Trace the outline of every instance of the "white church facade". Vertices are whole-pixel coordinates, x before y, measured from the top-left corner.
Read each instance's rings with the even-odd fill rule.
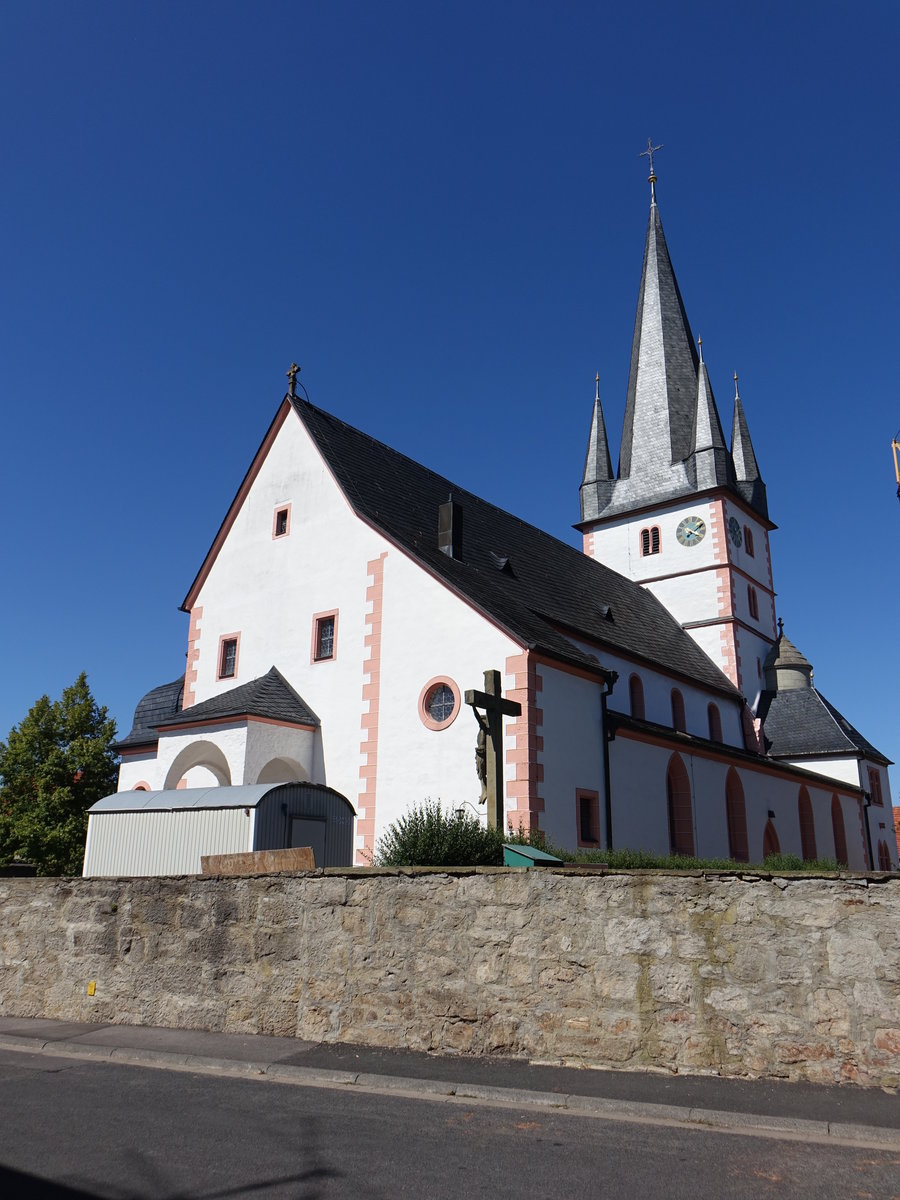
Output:
[[[492,668],[501,671],[503,696],[520,704],[521,713],[504,721],[504,816],[508,826],[539,829],[564,848],[628,846],[758,862],[771,850],[838,859],[853,869],[896,868],[886,760],[814,689],[810,665],[777,626],[766,498],[739,395],[727,446],[707,371],[692,336],[652,195],[619,466],[613,473],[599,394],[595,400],[580,500],[583,552],[519,520],[293,394],[286,395],[183,602],[189,621],[186,675],[149,692],[137,706],[133,730],[120,743],[119,793],[298,782],[328,785],[355,809],[353,862],[368,864],[382,832],[412,805],[430,797],[450,808],[477,803],[476,720],[463,698]]]

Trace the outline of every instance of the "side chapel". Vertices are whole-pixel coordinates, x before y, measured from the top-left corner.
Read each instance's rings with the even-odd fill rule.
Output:
[[[613,471],[598,384],[580,493],[583,552],[489,503],[297,396],[294,377],[183,602],[189,621],[186,672],[140,699],[131,732],[120,743],[119,793],[305,781],[339,792],[354,808],[353,862],[366,865],[387,825],[428,796],[452,808],[479,800],[475,755],[478,726],[463,699],[495,668],[511,713],[503,718],[502,805],[507,825],[539,829],[565,848],[626,846],[755,862],[773,850],[836,859],[853,869],[897,867],[886,759],[816,690],[811,666],[777,622],[769,536],[773,523],[736,379],[730,445],[726,442],[706,363],[691,330],[663,233],[651,160],[651,196],[618,467]]]

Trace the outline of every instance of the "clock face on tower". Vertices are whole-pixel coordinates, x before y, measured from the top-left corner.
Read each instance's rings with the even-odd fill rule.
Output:
[[[728,525],[730,536],[733,543],[736,547],[740,547],[743,539],[741,528],[736,518],[732,516],[729,520]]]
[[[678,542],[684,546],[690,547],[699,543],[705,535],[706,529],[704,521],[698,516],[693,515],[685,518],[678,525],[676,535]]]

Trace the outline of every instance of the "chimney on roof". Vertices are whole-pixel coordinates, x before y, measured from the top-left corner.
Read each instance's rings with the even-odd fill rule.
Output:
[[[441,552],[451,558],[456,559],[462,559],[463,507],[454,501],[451,495],[445,503],[439,505],[438,538],[438,547]]]

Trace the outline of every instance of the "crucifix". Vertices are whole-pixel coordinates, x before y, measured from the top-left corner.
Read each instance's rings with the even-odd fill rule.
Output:
[[[650,173],[649,177],[651,182],[655,182],[656,179],[653,165],[653,157],[654,153],[662,149],[664,145],[653,146],[652,139],[648,137],[647,150],[643,151],[639,154],[640,158],[645,156],[649,158]]]
[[[522,704],[502,698],[501,689],[501,676],[498,670],[484,671],[484,691],[470,690],[465,691],[465,703],[472,707],[480,728],[479,741],[479,752],[483,738],[484,746],[483,798],[487,801],[488,826],[504,828],[504,766],[502,746],[502,716],[520,716]],[[477,753],[479,772],[481,777],[481,754]]]
[[[290,367],[286,374],[289,380],[289,397],[296,398],[296,389],[297,375],[301,368],[293,361]]]

